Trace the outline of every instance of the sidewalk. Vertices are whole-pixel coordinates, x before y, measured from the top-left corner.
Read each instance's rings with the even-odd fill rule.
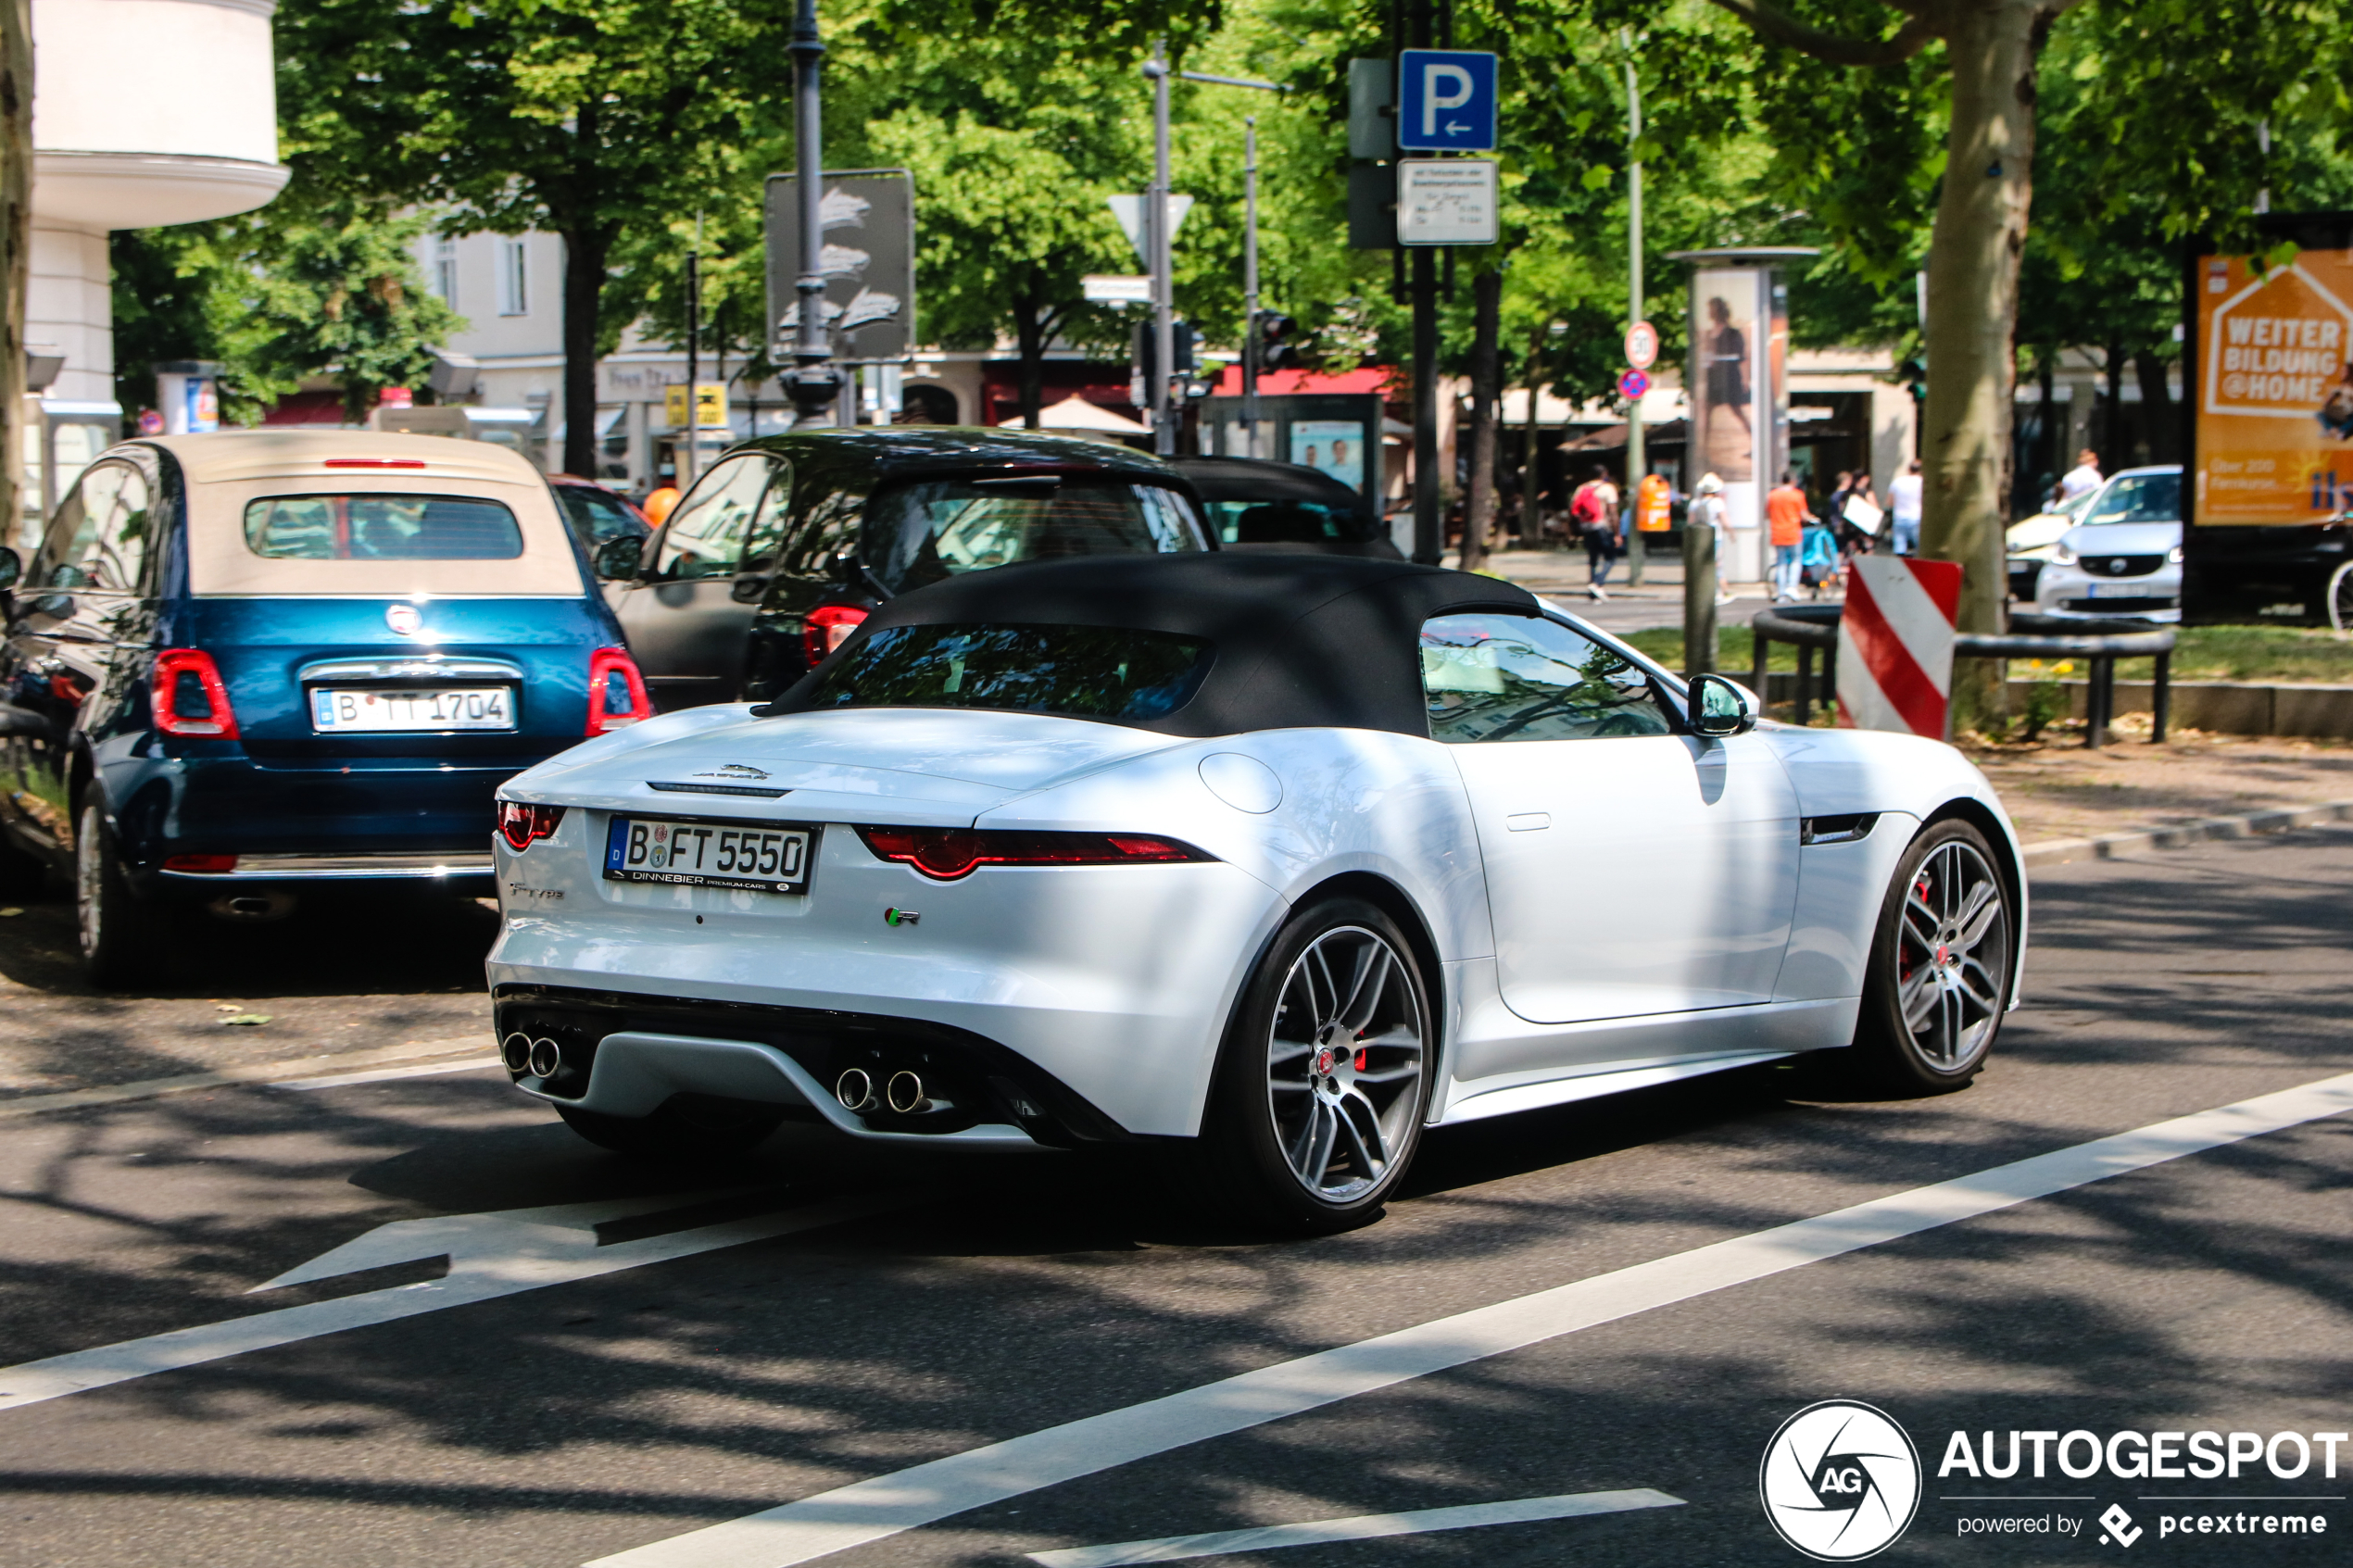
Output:
[[[2283,737],[2246,737],[2178,731],[2158,746],[2146,743],[2147,718],[2129,715],[2112,744],[2096,751],[2082,748],[2079,731],[2063,732],[2044,746],[1969,748],[1969,753],[1998,790],[2025,846],[2171,826],[2293,808],[2353,800],[2353,744]]]
[[[1587,599],[1588,570],[1582,550],[1516,550],[1490,556],[1486,569],[1536,594],[1557,600],[1604,631],[1618,634],[1658,627],[1682,626],[1683,570],[1679,557],[1649,561],[1640,587],[1630,585],[1629,564],[1622,557],[1607,576],[1605,600]],[[1753,616],[1770,606],[1763,583],[1735,583],[1739,597],[1718,608],[1718,625],[1745,625]],[[1443,564],[1456,566],[1458,558],[1450,553]]]

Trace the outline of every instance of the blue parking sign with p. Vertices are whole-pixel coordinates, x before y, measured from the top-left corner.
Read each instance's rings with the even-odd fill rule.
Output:
[[[1497,141],[1497,56],[1485,52],[1413,49],[1401,52],[1396,138],[1401,149],[1421,151],[1492,150]]]

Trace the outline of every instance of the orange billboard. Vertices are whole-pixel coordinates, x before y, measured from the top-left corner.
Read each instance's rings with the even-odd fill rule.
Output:
[[[2193,269],[2195,453],[2190,521],[2196,525],[2307,526],[2334,520],[2353,505],[2353,249],[2303,249],[2284,266],[2268,266],[2261,257],[2201,256]]]

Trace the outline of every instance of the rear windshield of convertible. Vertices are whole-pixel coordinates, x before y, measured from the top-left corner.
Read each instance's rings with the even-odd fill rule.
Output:
[[[364,493],[279,496],[252,500],[245,508],[244,530],[248,549],[262,558],[318,560],[503,560],[520,558],[523,548],[522,533],[513,511],[497,500],[452,495]]]
[[[1212,661],[1207,641],[1147,631],[1087,626],[964,624],[889,627],[869,633],[849,647],[822,680],[808,705],[813,709],[861,707],[963,708],[1041,712],[1105,720],[1150,721],[1173,713],[1194,696]]]

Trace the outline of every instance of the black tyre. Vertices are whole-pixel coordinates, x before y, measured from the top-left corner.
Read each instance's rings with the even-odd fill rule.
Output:
[[[577,1135],[604,1148],[634,1157],[676,1162],[723,1160],[746,1154],[766,1140],[784,1121],[784,1112],[776,1108],[747,1102],[683,1096],[674,1098],[647,1117],[623,1117],[558,1104],[559,1114]]]
[[[1191,1160],[1199,1189],[1229,1218],[1257,1227],[1293,1235],[1336,1233],[1369,1223],[1407,1169],[1420,1141],[1435,1051],[1428,993],[1410,943],[1387,913],[1365,900],[1333,897],[1299,911],[1271,944],[1239,1000],[1224,1043],[1203,1131]]]
[[[0,828],[0,898],[31,900],[42,897],[47,889],[48,867],[38,856],[16,844],[4,828]]]
[[[1887,893],[1873,938],[1855,1044],[1838,1054],[1850,1075],[1881,1089],[1920,1096],[1965,1087],[1982,1067],[1997,1035],[2016,972],[2019,927],[2015,894],[2000,873],[1995,852],[1978,827],[1949,819],[1923,831],[1908,847]]]
[[[94,984],[107,989],[135,989],[160,985],[170,977],[173,922],[169,909],[139,897],[128,881],[120,847],[98,803],[84,802],[78,819],[75,844],[75,889],[81,952],[86,974]]]

